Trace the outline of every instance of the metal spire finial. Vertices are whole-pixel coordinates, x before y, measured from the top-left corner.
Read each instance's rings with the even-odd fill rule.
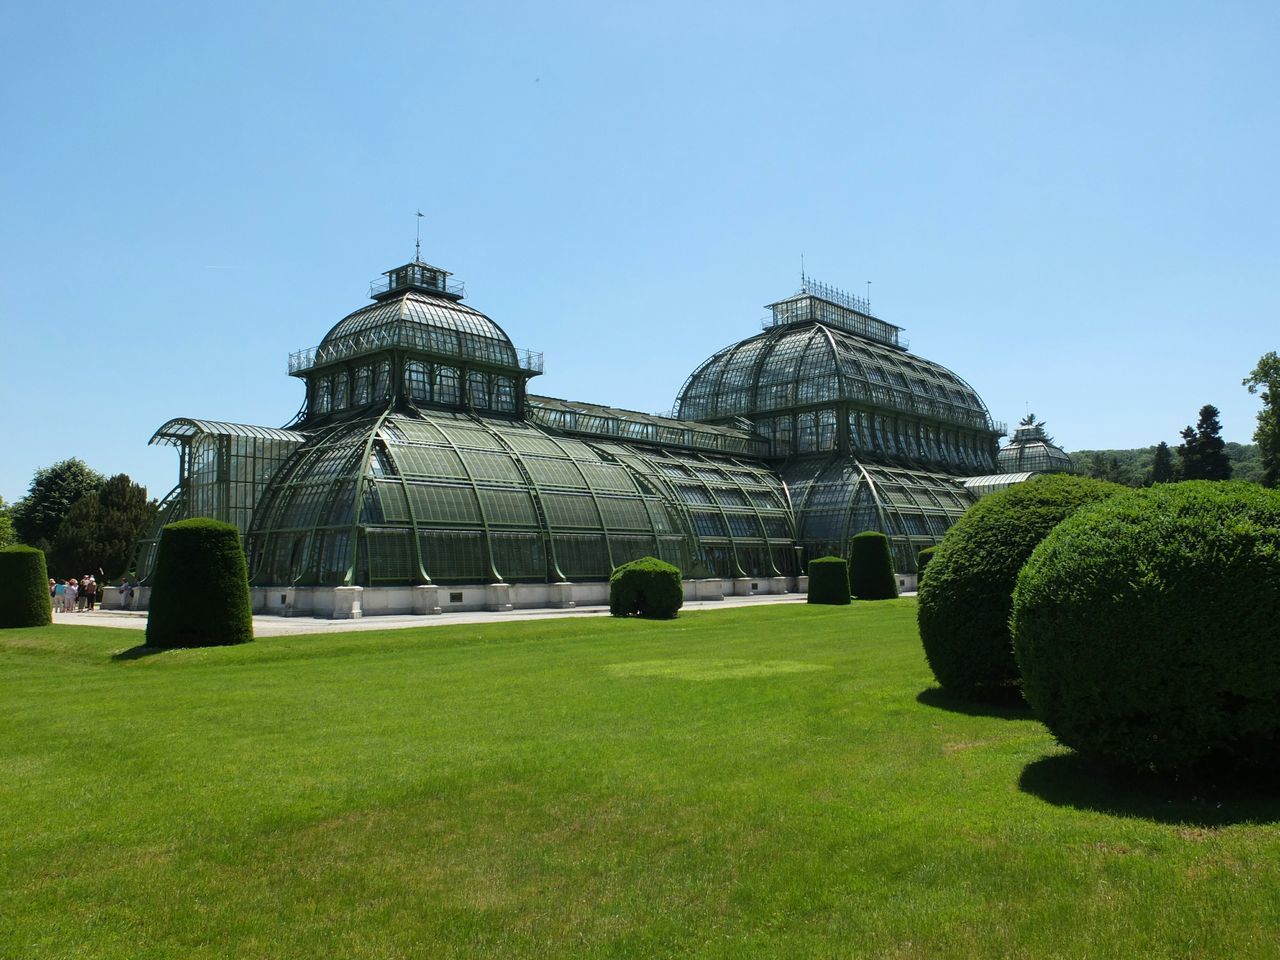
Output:
[[[420,262],[420,230],[421,220],[424,216],[419,209],[416,214],[415,260],[415,262]]]

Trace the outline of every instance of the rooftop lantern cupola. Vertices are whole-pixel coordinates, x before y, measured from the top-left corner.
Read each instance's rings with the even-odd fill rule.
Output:
[[[403,294],[406,290],[415,290],[457,301],[465,296],[464,284],[447,279],[453,274],[415,258],[413,262],[385,271],[380,279],[370,283],[370,295],[372,299],[380,301]]]

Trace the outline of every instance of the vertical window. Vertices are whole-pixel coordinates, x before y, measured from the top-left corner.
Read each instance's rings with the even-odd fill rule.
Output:
[[[459,404],[459,391],[458,372],[456,368],[447,366],[437,366],[435,376],[435,401],[444,404]]]
[[[334,375],[335,388],[334,389],[334,410],[340,410],[346,409],[348,405],[348,378],[345,371]]]
[[[374,390],[373,395],[375,399],[385,399],[390,398],[391,394],[390,371],[390,361],[386,360],[382,360],[377,366],[374,384]]]
[[[316,383],[316,389],[315,408],[317,413],[321,415],[328,414],[331,409],[331,384],[329,378],[325,377],[319,379]]]
[[[493,405],[496,410],[509,412],[515,410],[514,385],[510,377],[496,377]]]
[[[817,412],[817,450],[835,450],[837,446],[836,414],[834,410],[826,409]]]
[[[813,412],[804,412],[797,417],[798,429],[797,452],[802,453],[815,451],[817,442],[816,417]]]
[[[370,402],[370,387],[371,371],[368,366],[362,366],[356,371],[353,398],[353,406],[364,406]]]
[[[486,409],[490,407],[488,384],[487,378],[483,373],[472,371],[467,373],[467,387],[468,399],[472,407]]]
[[[418,361],[411,361],[406,363],[404,376],[405,386],[405,391],[409,398],[415,400],[430,400],[426,365]]]

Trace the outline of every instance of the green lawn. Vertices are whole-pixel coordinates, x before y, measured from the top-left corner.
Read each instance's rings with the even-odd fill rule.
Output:
[[[591,618],[261,640],[243,647],[113,657],[141,640],[138,632],[64,626],[0,633],[0,956],[19,958],[600,957],[1275,957],[1280,951],[1280,800],[1250,787],[1184,787],[1100,778],[1059,749],[1041,726],[1018,709],[968,711],[933,694],[914,625],[914,600],[842,607],[783,605],[698,614],[659,624]]]

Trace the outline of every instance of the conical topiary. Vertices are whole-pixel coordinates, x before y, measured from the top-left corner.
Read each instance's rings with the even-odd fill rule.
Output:
[[[45,558],[42,551],[28,546],[16,545],[0,549],[0,627],[25,627],[46,625],[52,623],[52,610]]]
[[[147,645],[162,647],[192,647],[237,644],[253,640],[251,603],[246,564],[239,533],[235,527],[209,518],[197,518],[167,525],[162,529],[156,556],[146,635]]]

